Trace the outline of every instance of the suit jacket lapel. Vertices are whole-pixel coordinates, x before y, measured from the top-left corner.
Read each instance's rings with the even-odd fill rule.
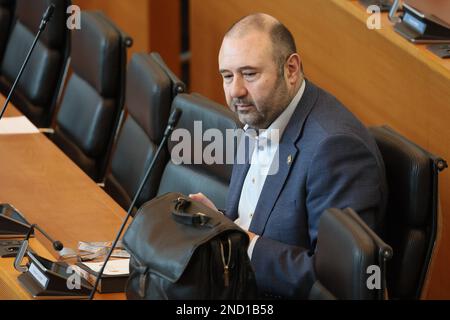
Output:
[[[311,82],[307,82],[305,91],[285,130],[280,142],[278,151],[279,169],[277,174],[267,176],[250,226],[249,230],[257,234],[262,235],[273,208],[284,186],[291,169],[294,165],[298,151],[295,142],[300,138],[302,133],[304,124],[316,101],[318,96],[318,90]],[[241,182],[244,182],[245,174]],[[242,184],[239,186],[242,188]]]

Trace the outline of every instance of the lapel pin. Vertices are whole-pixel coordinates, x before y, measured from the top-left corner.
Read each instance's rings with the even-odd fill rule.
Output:
[[[290,165],[292,164],[293,159],[292,155],[289,155],[287,159],[287,164]]]

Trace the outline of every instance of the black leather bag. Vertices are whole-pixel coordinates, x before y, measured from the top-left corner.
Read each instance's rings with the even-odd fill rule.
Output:
[[[215,211],[178,193],[167,193],[144,204],[138,211],[123,238],[124,244],[131,256],[130,263],[130,276],[126,288],[127,299],[181,299],[185,300],[202,299],[256,299],[256,286],[255,277],[247,253],[249,239],[246,233],[221,213]]]

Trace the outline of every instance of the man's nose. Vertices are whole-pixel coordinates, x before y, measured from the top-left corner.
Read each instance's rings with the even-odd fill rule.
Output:
[[[240,77],[235,77],[231,85],[230,94],[232,98],[241,98],[246,96],[247,94],[247,90],[243,82],[243,79]]]

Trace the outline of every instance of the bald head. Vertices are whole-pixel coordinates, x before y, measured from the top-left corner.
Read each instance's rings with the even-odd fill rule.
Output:
[[[274,60],[278,67],[281,75],[284,73],[284,65],[288,57],[292,54],[297,52],[295,41],[290,31],[277,19],[267,14],[261,13],[255,13],[242,18],[234,24],[232,26],[226,33],[224,38],[241,38],[253,32],[259,32],[267,35],[269,38],[272,45],[272,51]]]

